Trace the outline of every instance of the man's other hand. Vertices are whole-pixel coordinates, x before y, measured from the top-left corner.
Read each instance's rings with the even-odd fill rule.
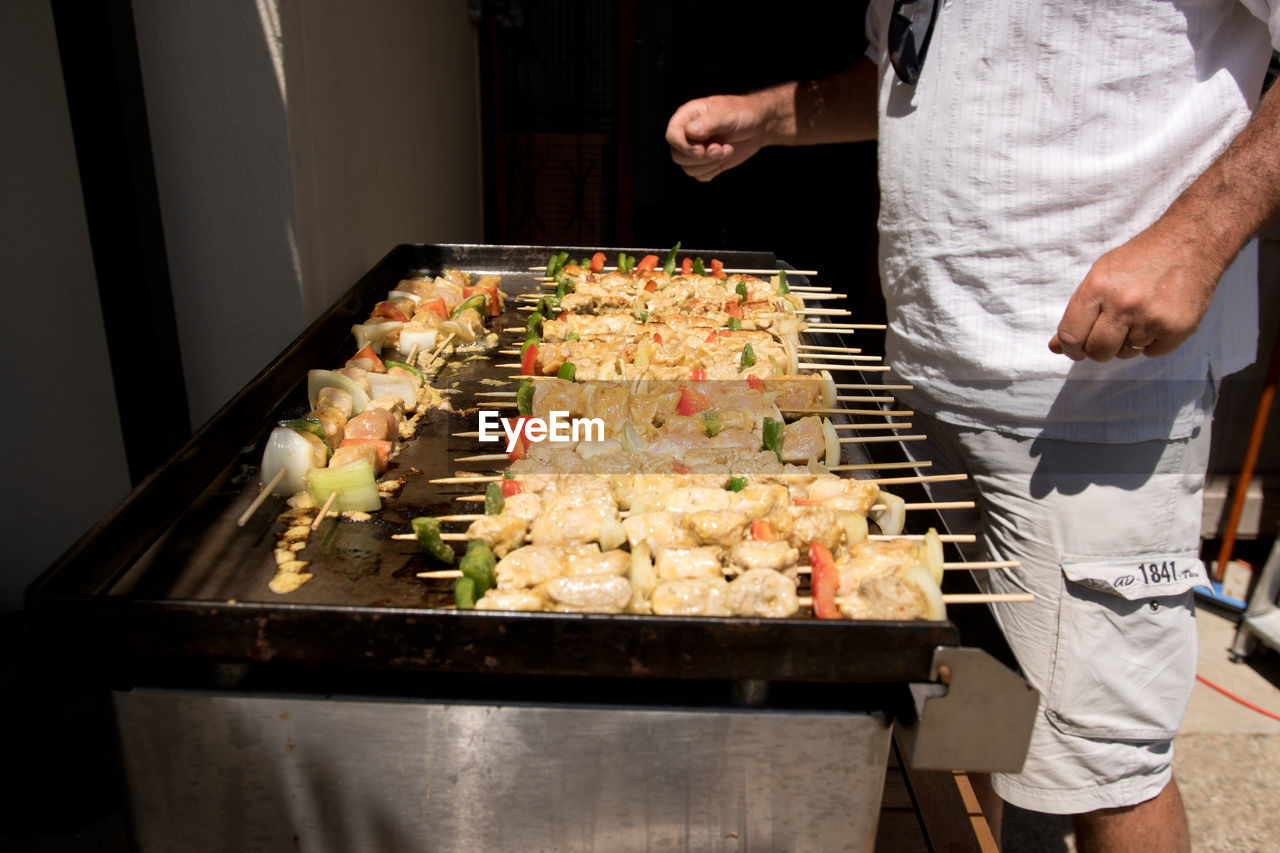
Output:
[[[768,127],[772,114],[770,99],[760,93],[746,96],[713,96],[690,101],[678,108],[669,121],[666,134],[673,161],[692,177],[705,182],[748,159],[769,142]]]
[[[1074,292],[1048,348],[1077,361],[1086,358],[1102,362],[1113,358],[1158,357],[1172,352],[1194,333],[1206,313],[1224,266],[1198,251],[1194,243],[1171,234],[1159,223],[1099,258]]]

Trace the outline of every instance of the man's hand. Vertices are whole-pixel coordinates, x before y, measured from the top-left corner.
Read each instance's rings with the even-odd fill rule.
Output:
[[[773,115],[773,102],[763,93],[744,96],[713,96],[684,103],[671,117],[666,132],[666,139],[670,147],[673,161],[692,177],[705,182],[748,159],[769,142],[768,126]]]
[[[1194,333],[1209,307],[1216,285],[1225,267],[1196,249],[1193,243],[1170,237],[1160,222],[1097,259],[1071,298],[1049,348],[1074,360],[1089,358],[1096,361],[1142,356],[1159,357],[1173,351]]]

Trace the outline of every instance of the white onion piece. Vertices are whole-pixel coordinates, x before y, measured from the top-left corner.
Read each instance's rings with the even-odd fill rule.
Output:
[[[376,352],[381,352],[386,338],[392,331],[399,330],[404,324],[398,321],[386,320],[376,320],[352,326],[352,333],[355,338],[357,351],[369,346]]]
[[[839,511],[836,515],[843,530],[846,546],[867,540],[868,532],[867,518],[857,513],[850,511]]]
[[[820,374],[822,385],[823,408],[836,408],[838,392],[834,379],[829,371],[824,370]]]
[[[878,503],[883,504],[885,508],[881,510],[872,510],[869,514],[870,519],[879,526],[883,534],[894,536],[901,534],[905,523],[905,502],[902,498],[880,489],[878,497]]]
[[[370,373],[368,377],[370,388],[370,396],[374,398],[389,396],[395,396],[402,400],[406,409],[415,408],[418,402],[416,382],[407,376]]]
[[[940,588],[927,569],[918,564],[902,571],[899,576],[903,584],[917,592],[924,609],[923,618],[933,620],[946,620],[946,607]]]
[[[410,300],[416,305],[422,301],[420,296],[411,292],[396,290],[394,290],[389,292],[387,297],[388,301],[395,299],[406,299]]]
[[[406,327],[401,329],[398,344],[398,348],[401,353],[407,354],[417,346],[419,354],[433,351],[436,345],[438,331],[434,328],[412,328]]]
[[[629,610],[634,613],[649,613],[650,609],[648,602],[649,598],[657,584],[657,578],[649,552],[648,544],[640,543],[632,547],[630,554],[629,577],[633,592],[633,597]]]
[[[841,447],[838,435],[833,426],[828,418],[822,418],[822,428],[825,444],[826,465],[829,467],[839,465],[841,457]]]
[[[613,454],[622,449],[621,443],[614,439],[580,441],[576,447],[576,452],[586,460],[604,454]]]
[[[292,495],[304,490],[306,472],[312,468],[325,467],[325,446],[318,438],[284,427],[276,427],[269,435],[265,445],[261,467],[262,483],[267,484],[283,469],[284,475],[271,492],[275,495]]]
[[[336,387],[348,393],[352,400],[352,408],[351,415],[360,414],[368,404],[369,396],[359,383],[348,376],[336,371],[313,369],[308,372],[308,396],[311,407],[315,409],[320,389],[327,387]]]
[[[603,516],[599,538],[599,543],[602,551],[610,551],[618,548],[627,541],[626,531],[618,519],[610,513]]]
[[[930,527],[927,532],[923,541],[917,545],[921,565],[929,571],[935,581],[940,587],[943,577],[943,552],[941,540],[935,528]]]

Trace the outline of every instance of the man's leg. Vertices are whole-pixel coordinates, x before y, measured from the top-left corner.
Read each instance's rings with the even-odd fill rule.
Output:
[[[1083,853],[1157,853],[1184,853],[1190,850],[1189,830],[1183,805],[1176,782],[1171,779],[1167,786],[1154,798],[1133,806],[1101,810],[1073,816],[1077,849]]]

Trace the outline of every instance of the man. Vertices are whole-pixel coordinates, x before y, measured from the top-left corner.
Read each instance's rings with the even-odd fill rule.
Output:
[[[1188,850],[1186,818],[1171,771],[1172,741],[1190,695],[1196,664],[1192,588],[1205,580],[1198,557],[1201,498],[1216,382],[1251,361],[1256,347],[1256,295],[1249,286],[1214,288],[1237,253],[1280,209],[1280,93],[1259,97],[1272,44],[1280,44],[1280,12],[1262,0],[1195,3],[1016,3],[997,0],[873,0],[867,15],[868,56],[833,78],[687,102],[672,116],[666,134],[675,162],[704,182],[768,146],[879,139],[881,276],[890,322],[886,353],[897,375],[915,386],[905,399],[923,415],[935,464],[967,472],[979,506],[982,543],[992,558],[1021,560],[1021,569],[991,573],[990,589],[1035,592],[1035,604],[998,607],[994,613],[1043,703],[1024,770],[991,777],[995,795],[1028,809],[1073,815],[1081,850]],[[998,834],[1000,799],[987,791],[987,813]]]

